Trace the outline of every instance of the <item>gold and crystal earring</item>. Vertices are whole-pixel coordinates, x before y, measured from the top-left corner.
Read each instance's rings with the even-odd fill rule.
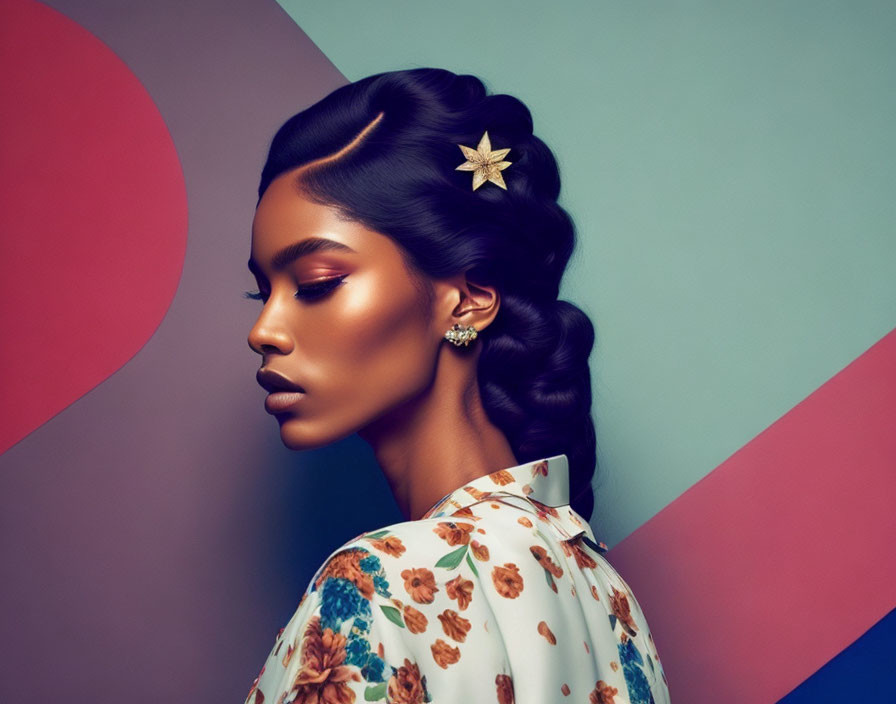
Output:
[[[469,342],[475,339],[478,333],[474,326],[465,326],[455,323],[452,328],[445,333],[445,338],[457,346],[468,346]]]

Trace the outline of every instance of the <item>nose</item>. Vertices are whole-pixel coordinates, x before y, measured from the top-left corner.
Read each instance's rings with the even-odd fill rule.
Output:
[[[261,355],[272,352],[278,352],[285,355],[292,351],[293,343],[291,336],[283,322],[282,315],[277,315],[274,302],[269,300],[251,329],[247,339],[249,345],[252,350]]]

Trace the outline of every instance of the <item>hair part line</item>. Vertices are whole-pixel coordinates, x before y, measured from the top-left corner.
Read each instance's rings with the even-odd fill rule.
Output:
[[[302,192],[306,191],[302,182],[304,175],[314,169],[340,159],[360,145],[368,135],[382,119],[384,115],[384,111],[380,111],[371,122],[366,125],[350,142],[332,154],[313,160],[295,169],[292,173],[293,181],[297,188]]]

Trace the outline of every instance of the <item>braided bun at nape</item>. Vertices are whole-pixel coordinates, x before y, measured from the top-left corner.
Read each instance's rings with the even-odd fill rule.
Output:
[[[594,504],[591,482],[596,460],[595,430],[590,410],[592,402],[589,357],[594,341],[594,329],[589,317],[574,304],[561,300],[539,303],[518,295],[504,293],[499,314],[483,335],[483,349],[479,360],[478,377],[484,406],[491,419],[505,432],[520,463],[564,452],[569,460],[571,505],[578,514],[590,520]]]
[[[477,372],[483,403],[490,420],[505,433],[519,463],[563,453],[569,460],[572,508],[590,520],[594,505],[591,481],[596,465],[596,440],[591,412],[590,353],[594,343],[594,328],[588,316],[572,303],[558,299],[561,279],[575,245],[575,225],[559,203],[560,177],[556,159],[545,143],[533,133],[532,115],[522,100],[507,94],[489,94],[482,79],[433,67],[379,73],[343,86],[285,122],[274,136],[259,187],[259,199],[276,176],[303,166],[297,184],[311,200],[337,208],[344,215],[392,238],[404,251],[411,271],[420,275],[422,291],[427,292],[427,278],[445,278],[469,270],[472,281],[497,287],[501,300],[498,315],[473,343],[482,345]],[[471,170],[457,170],[465,158],[458,145],[476,148],[487,130],[491,151],[510,150],[497,159],[511,162],[500,170],[506,189],[488,180],[471,188]]]

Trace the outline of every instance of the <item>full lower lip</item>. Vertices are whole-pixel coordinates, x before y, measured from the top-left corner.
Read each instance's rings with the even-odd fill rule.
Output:
[[[267,394],[264,404],[267,412],[272,413],[280,412],[288,410],[306,395],[304,392],[286,391],[278,391]]]

